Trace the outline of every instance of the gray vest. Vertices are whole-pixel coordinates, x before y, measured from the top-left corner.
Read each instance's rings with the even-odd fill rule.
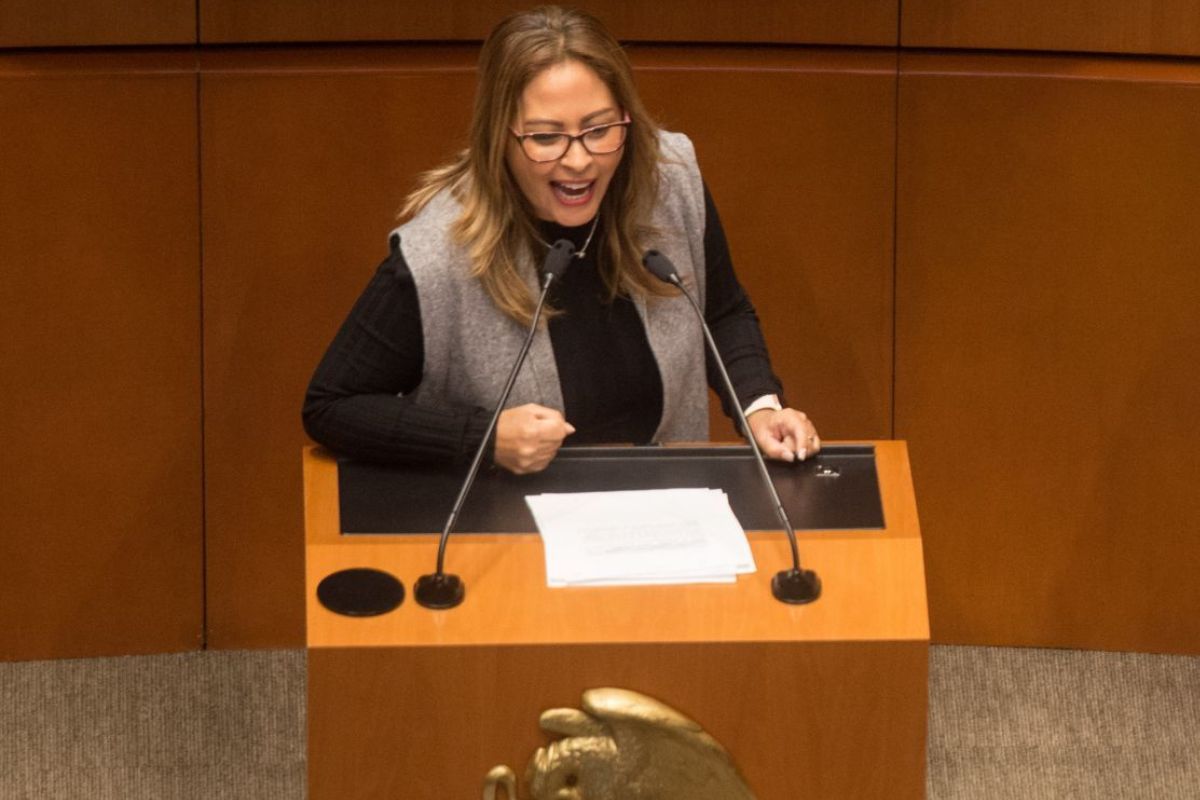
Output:
[[[424,339],[424,372],[413,396],[431,404],[454,404],[493,408],[526,336],[526,329],[497,309],[479,281],[469,275],[470,262],[463,248],[453,242],[449,232],[462,207],[446,190],[433,198],[412,220],[398,228],[401,249],[413,276],[418,295]],[[702,330],[685,297],[634,299],[663,383],[663,415],[655,435],[655,441],[704,441],[708,439],[708,402]],[[664,252],[675,265],[684,283],[704,308],[704,206],[702,182],[691,141],[682,134],[663,132],[661,142],[663,156],[658,205],[649,220],[659,234],[646,245]],[[535,335],[527,359],[518,376],[506,408],[533,402],[563,411],[563,400],[550,335],[543,324]],[[527,262],[520,265],[523,277],[535,296],[538,290],[537,265]]]

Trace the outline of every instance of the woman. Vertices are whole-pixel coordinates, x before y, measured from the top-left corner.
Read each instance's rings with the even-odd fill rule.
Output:
[[[411,219],[391,235],[391,251],[343,325],[312,379],[302,415],[309,436],[341,454],[374,460],[445,461],[468,460],[480,441],[531,319],[537,291],[536,271],[550,243],[565,237],[575,244],[578,256],[551,292],[549,322],[539,331],[497,428],[491,450],[493,462],[517,474],[543,470],[564,444],[708,439],[706,381],[716,387],[717,372],[706,361],[700,327],[685,298],[644,271],[640,256],[651,247],[666,253],[702,305],[763,454],[782,460],[803,459],[821,447],[816,430],[803,413],[782,407],[756,317],[733,272],[723,231],[686,136],[661,132],[642,108],[624,51],[596,19],[584,13],[549,7],[514,15],[498,25],[483,46],[469,147],[453,163],[426,174],[402,213]]]

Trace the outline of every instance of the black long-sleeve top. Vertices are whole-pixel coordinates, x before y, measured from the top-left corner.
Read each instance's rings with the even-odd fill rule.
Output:
[[[470,459],[485,432],[492,410],[478,407],[431,406],[406,396],[420,384],[424,361],[423,335],[416,286],[396,240],[387,256],[339,330],[311,380],[303,407],[304,427],[311,438],[340,454],[375,461],[456,462]],[[599,231],[583,259],[574,259],[559,283],[552,288],[550,300],[562,313],[548,322],[564,403],[564,417],[577,428],[564,445],[600,442],[649,442],[662,414],[662,380],[636,308],[628,297],[619,296],[610,302],[595,263]],[[709,192],[705,186],[705,316],[743,406],[763,395],[781,393],[780,383],[772,371],[757,317],[734,272],[724,232]],[[565,237],[581,247],[592,225],[570,228],[542,222],[541,235],[549,242]],[[709,385],[717,389],[727,414],[733,414],[710,355],[706,358]]]

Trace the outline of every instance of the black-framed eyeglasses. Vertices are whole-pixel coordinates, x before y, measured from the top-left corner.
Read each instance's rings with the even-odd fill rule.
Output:
[[[573,142],[579,141],[586,151],[593,155],[604,155],[618,151],[623,147],[631,120],[627,117],[621,121],[592,126],[574,135],[563,132],[543,132],[521,133],[510,128],[510,131],[518,141],[525,156],[536,163],[544,163],[559,160],[565,156]]]

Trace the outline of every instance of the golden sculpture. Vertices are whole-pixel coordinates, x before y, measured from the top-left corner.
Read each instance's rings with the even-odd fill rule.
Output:
[[[632,691],[613,688],[585,690],[582,699],[583,710],[564,708],[546,710],[538,722],[546,733],[565,737],[537,750],[529,763],[525,777],[529,800],[754,800],[754,795],[744,783],[725,750],[695,722],[654,699]],[[497,766],[489,772],[484,782],[483,800],[518,800],[516,775],[508,766]]]

